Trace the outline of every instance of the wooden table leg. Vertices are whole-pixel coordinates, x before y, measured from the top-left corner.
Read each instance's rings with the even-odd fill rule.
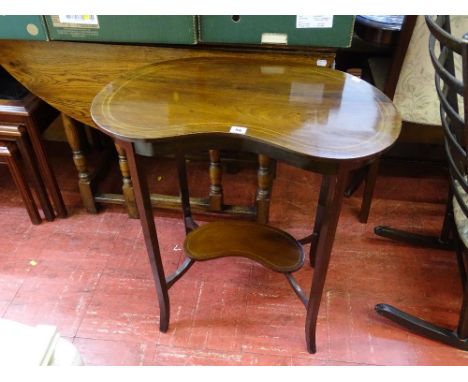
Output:
[[[313,235],[311,235],[309,257],[310,264],[313,268],[315,266],[317,246],[319,239],[320,233],[320,229],[324,215],[330,186],[330,177],[328,176],[322,175],[322,179],[318,201],[316,211],[316,213],[313,231]]]
[[[220,159],[220,150],[209,150],[210,164],[209,170],[210,180],[209,200],[208,211],[222,211],[223,207],[223,191],[221,177],[222,179],[222,169]]]
[[[47,157],[42,141],[35,126],[36,125],[32,117],[29,117],[26,125],[26,129],[38,163],[43,180],[47,186],[48,191],[58,217],[65,218],[67,215],[67,211],[57,181]]]
[[[361,208],[359,214],[359,221],[365,224],[368,220],[373,194],[378,173],[380,160],[377,157],[368,167],[368,172],[366,176],[365,183],[364,193],[363,194]]]
[[[326,201],[323,214],[321,221],[318,241],[315,253],[315,267],[307,311],[305,330],[307,348],[310,353],[316,353],[316,327],[318,314],[321,300],[326,278],[329,262],[344,195],[349,170],[343,165],[341,165],[337,175],[324,175],[324,180],[327,184],[323,197]]]
[[[119,141],[115,142],[125,150],[134,187],[135,199],[139,214],[148,255],[156,287],[158,297],[160,312],[160,331],[165,333],[168,329],[170,316],[170,308],[168,290],[160,252],[150,196],[147,179],[145,177],[138,162],[138,158],[135,154],[135,149],[132,143]]]
[[[128,163],[125,151],[122,147],[117,144],[115,144],[116,149],[118,153],[119,161],[119,165],[122,176],[123,185],[122,186],[122,190],[128,214],[130,218],[139,218],[138,210],[136,205],[134,191],[132,182],[128,166]]]
[[[269,157],[260,153],[258,156],[259,163],[258,176],[258,185],[256,197],[257,217],[257,222],[265,224],[268,222],[269,218],[270,198],[272,183],[273,178],[271,168],[271,161]]]
[[[94,198],[91,179],[85,155],[82,149],[79,130],[82,126],[76,121],[62,113],[62,119],[65,133],[69,144],[73,153],[73,159],[78,172],[80,193],[85,207],[88,212],[96,214],[97,210]]]

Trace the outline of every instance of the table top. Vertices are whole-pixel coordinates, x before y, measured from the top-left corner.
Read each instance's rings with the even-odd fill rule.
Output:
[[[63,113],[83,123],[94,126],[90,113],[92,100],[102,87],[124,73],[144,65],[171,60],[192,57],[230,57],[234,56],[261,57],[274,62],[287,60],[315,66],[319,60],[329,65],[333,62],[334,53],[320,52],[310,49],[306,51],[287,51],[263,48],[251,49],[187,46],[146,46],[92,43],[51,41],[0,40],[0,64],[30,91]]]
[[[149,65],[130,72],[107,85],[98,94],[92,103],[91,114],[98,128],[115,138],[130,141],[173,141],[183,136],[195,142],[214,137],[254,142],[311,158],[331,160],[349,160],[371,157],[381,152],[393,144],[399,135],[401,121],[398,113],[390,100],[376,88],[354,76],[330,69],[313,67],[299,63],[272,62],[267,60],[242,58],[205,58],[175,60]]]

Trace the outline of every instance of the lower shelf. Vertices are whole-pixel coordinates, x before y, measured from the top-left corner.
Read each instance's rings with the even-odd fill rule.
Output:
[[[279,229],[266,225],[252,222],[238,221],[219,221],[202,225],[187,235],[184,244],[186,255],[193,260],[200,261],[230,256],[246,257],[260,263],[269,269],[279,272],[293,272],[301,268],[304,262],[303,248],[300,243],[287,233]]]

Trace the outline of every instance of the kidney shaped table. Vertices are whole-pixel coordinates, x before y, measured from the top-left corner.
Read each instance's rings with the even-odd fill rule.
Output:
[[[244,58],[218,58],[211,57],[174,60],[146,66],[131,72],[105,86],[94,99],[91,110],[92,117],[99,129],[114,139],[126,152],[135,191],[135,196],[157,292],[160,310],[160,331],[168,330],[170,310],[168,289],[196,262],[228,256],[242,256],[257,261],[271,270],[283,273],[307,309],[305,332],[308,352],[316,352],[316,322],[348,173],[366,164],[392,145],[399,135],[401,120],[393,104],[383,93],[360,79],[342,72],[290,62],[275,62]],[[191,217],[184,153],[217,148],[253,152],[307,170],[322,173],[322,181],[313,231],[308,237],[297,240],[282,230],[270,226],[248,221],[217,221],[198,226]],[[147,181],[135,152],[135,144],[152,145],[155,153],[176,155],[184,221],[187,235],[184,244],[186,259],[177,271],[166,277],[162,263]],[[292,275],[304,264],[303,245],[310,242],[310,262],[315,268],[310,294],[306,295]]]

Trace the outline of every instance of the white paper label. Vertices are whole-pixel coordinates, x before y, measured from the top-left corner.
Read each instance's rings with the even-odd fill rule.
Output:
[[[333,16],[319,15],[308,16],[306,15],[296,15],[296,28],[331,28],[333,25]]]
[[[76,24],[87,25],[99,25],[98,19],[98,15],[59,15],[59,19],[60,23]]]
[[[288,36],[287,34],[277,33],[263,33],[261,37],[261,43],[264,44],[287,44],[288,40]]]
[[[318,61],[317,59],[316,65],[320,67],[326,67],[327,65],[327,60],[323,59],[319,59]]]
[[[240,134],[244,135],[247,131],[247,129],[246,127],[236,126],[231,126],[230,131],[230,133]]]

